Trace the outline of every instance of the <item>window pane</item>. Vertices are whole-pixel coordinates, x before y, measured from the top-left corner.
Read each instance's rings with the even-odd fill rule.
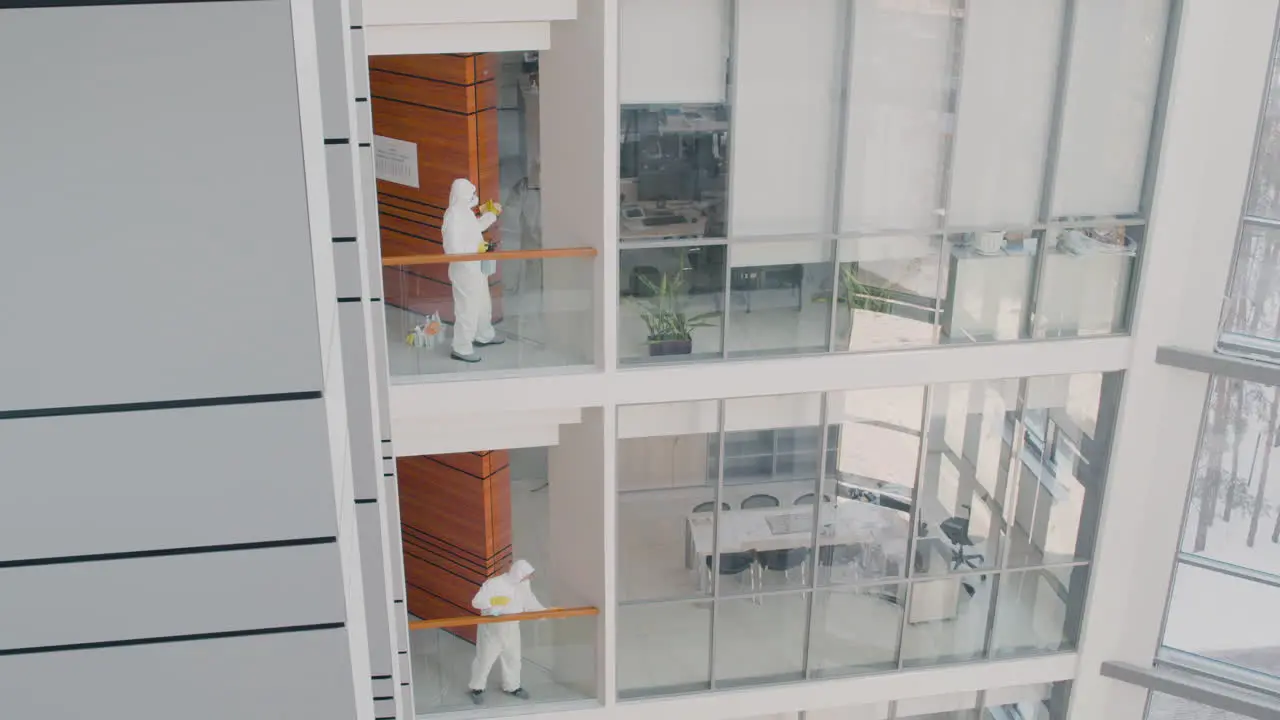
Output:
[[[1002,573],[999,579],[996,619],[993,640],[993,652],[998,657],[1013,657],[1065,651],[1075,648],[1078,619],[1072,620],[1068,615],[1068,607],[1082,608],[1088,566],[1071,567]]]
[[[1280,93],[1276,89],[1280,82],[1280,75],[1273,74],[1258,140],[1258,147],[1247,214],[1276,219],[1280,217]],[[1280,74],[1280,64],[1272,71]],[[1280,45],[1273,51],[1280,54]]]
[[[1054,217],[1121,215],[1138,211],[1152,120],[1154,116],[1170,0],[1081,0],[1075,4],[1069,72],[1066,80],[1061,139],[1052,209]]]
[[[1126,331],[1128,302],[1136,253],[1143,237],[1144,227],[1119,225],[1110,227],[1052,229],[1039,288],[1034,337],[1070,337],[1114,334]]]
[[[1181,563],[1177,569],[1164,637],[1165,646],[1280,677],[1280,624],[1271,621],[1280,602],[1280,588]]]
[[[921,506],[916,558],[913,564],[916,573],[934,575],[995,567],[1006,526],[1005,510],[1011,482],[1011,449],[1008,440],[1011,421],[1016,415],[1019,383],[1016,379],[935,386],[923,473],[916,497]]]
[[[847,519],[832,536],[823,538],[819,558],[819,585],[873,582],[885,577],[901,577],[905,572],[909,519],[919,463],[925,392],[924,386],[829,393],[827,417],[837,431],[838,447],[835,463],[837,472],[828,478],[827,494],[836,495],[840,517]]]
[[[730,356],[752,356],[828,352],[831,327],[831,293],[833,269],[832,242],[824,240],[788,240],[772,242],[747,242],[731,245],[729,249],[730,260],[728,346]]]
[[[837,286],[836,350],[866,350],[929,345],[937,343],[939,293],[944,289],[940,279],[943,250],[941,236],[879,236],[841,239],[838,248],[840,267]]]
[[[1277,388],[1215,375],[1211,381],[1197,463],[1194,473],[1182,544],[1183,551],[1270,574],[1280,575],[1280,545],[1275,544],[1280,525],[1280,479],[1279,458],[1273,458],[1277,437]]]
[[[942,337],[944,342],[981,342],[1018,339],[1028,336],[1027,315],[1029,311],[1039,238],[1027,233],[992,231],[951,235],[948,242],[947,288],[943,309]]]
[[[1101,509],[1108,450],[1122,379],[1120,375],[1091,373],[1067,376],[1050,376],[1029,378],[1024,403],[1026,420],[1018,479],[1011,515],[1008,567],[1024,567],[1091,558],[1093,534]],[[1105,422],[1099,422],[1099,414],[1106,413]]]
[[[618,316],[619,361],[625,363],[720,358],[724,299],[725,263],[725,246],[701,246],[668,248],[639,248],[620,252],[620,302]]]
[[[814,604],[810,630],[811,634],[809,664],[814,677],[830,677],[896,669],[896,655],[902,618],[905,584],[899,583],[837,588],[818,591]]]
[[[957,66],[953,1],[936,0],[920,3],[854,3],[853,32],[844,189],[840,230],[932,229],[939,226],[941,219],[944,156],[955,125],[952,103],[957,81]]]
[[[983,657],[991,603],[991,577],[984,581],[975,576],[923,578],[912,581],[909,586],[908,620],[902,650],[904,666],[913,667],[965,662]]]
[[[801,4],[762,0],[741,0],[735,3],[733,143],[744,152],[735,153],[729,185],[732,189],[730,228],[733,236],[821,233],[832,231],[831,199],[838,156],[837,132],[841,47],[848,0],[807,0]]]
[[[748,598],[717,600],[716,605],[715,638],[715,676],[717,688],[754,684],[782,682],[801,679],[804,665],[804,649],[809,593],[763,595],[755,600]]]
[[[1243,227],[1238,247],[1235,268],[1224,307],[1221,344],[1225,350],[1245,354],[1270,356],[1274,361],[1275,341],[1280,340],[1280,265],[1280,231],[1260,227],[1246,223]]]
[[[1244,716],[1203,705],[1176,696],[1155,692],[1151,692],[1146,716],[1146,720],[1251,720]]]
[[[710,646],[711,620],[710,601],[619,606],[617,622],[617,679],[618,693],[622,698],[705,690],[710,688]]]
[[[715,481],[707,475],[708,455],[718,455],[718,403],[714,401],[625,406],[618,411],[618,566],[626,570],[619,573],[619,598],[623,601],[643,599],[694,597],[711,593],[711,578],[705,561],[713,552],[710,547],[714,533],[716,497]]]
[[[1060,49],[1063,0],[969,0],[964,21],[963,66],[963,91],[959,97],[957,132],[951,184],[949,223],[955,228],[1006,224],[1025,225],[1037,221]],[[1009,103],[1009,97],[1018,97],[1018,103]]]

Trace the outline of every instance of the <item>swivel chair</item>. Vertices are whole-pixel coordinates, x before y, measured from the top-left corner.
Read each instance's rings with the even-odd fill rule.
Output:
[[[964,549],[974,547],[977,543],[969,536],[970,516],[954,516],[942,521],[939,525],[940,530],[953,546],[952,557],[952,570],[958,570],[963,566],[973,569],[978,568],[977,563],[985,561],[984,555],[977,553],[969,553]],[[963,505],[963,509],[970,509],[970,505]]]

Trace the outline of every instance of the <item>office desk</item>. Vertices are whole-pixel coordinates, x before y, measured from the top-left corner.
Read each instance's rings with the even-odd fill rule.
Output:
[[[621,211],[620,236],[625,239],[633,238],[699,237],[705,234],[707,219],[701,208],[696,204],[691,202],[681,203],[669,202],[660,208],[657,202],[637,202],[623,205]],[[673,222],[669,224],[646,225],[644,220],[653,218],[679,218],[683,222]]]

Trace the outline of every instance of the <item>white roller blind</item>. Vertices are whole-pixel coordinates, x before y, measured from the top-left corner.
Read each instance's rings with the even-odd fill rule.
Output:
[[[1151,124],[1154,112],[1169,6],[1168,0],[1078,0],[1076,7],[1069,73],[1067,79],[1061,141],[1052,210],[1055,217],[1111,215],[1138,211]]]
[[[735,86],[732,100],[730,232],[736,236],[830,231],[838,111],[840,47],[842,0],[806,0],[802,3],[787,3],[774,0],[740,0],[737,9],[738,32],[734,48]]]
[[[619,0],[620,46],[620,104],[720,103],[725,101],[726,62],[729,32],[726,0]]]
[[[944,135],[949,133],[954,119],[946,112],[951,85],[952,19],[947,2],[894,4],[874,2],[856,2],[854,8],[844,197],[841,230],[936,228]]]
[[[699,401],[693,402],[627,406],[619,407],[618,434],[619,439],[681,435],[718,432],[717,401]],[[725,431],[737,431],[796,427],[815,427],[820,424],[821,394],[811,394],[729,399],[725,401],[726,410]]]
[[[1063,0],[969,0],[965,19],[962,76],[951,184],[950,219],[951,226],[984,226],[1006,224],[1030,224],[1036,220],[1050,128],[1062,29]]]

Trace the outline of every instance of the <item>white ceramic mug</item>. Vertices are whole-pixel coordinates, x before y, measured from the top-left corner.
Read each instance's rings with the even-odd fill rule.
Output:
[[[1004,248],[1005,240],[1004,233],[1000,231],[984,232],[976,234],[975,245],[977,251],[986,254],[995,254],[999,252]]]

